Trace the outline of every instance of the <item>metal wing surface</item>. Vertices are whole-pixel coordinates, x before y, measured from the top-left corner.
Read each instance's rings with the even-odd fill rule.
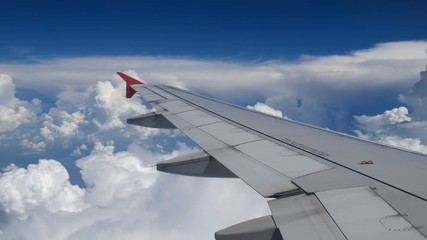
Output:
[[[127,81],[129,97],[136,91],[155,108],[155,112],[128,119],[128,123],[155,128],[178,128],[201,147],[202,151],[172,159],[157,164],[157,170],[191,176],[212,177],[238,177],[268,200],[271,215],[247,221],[219,231],[215,235],[216,239],[397,239],[426,239],[427,233],[427,156],[417,153],[392,147],[250,110],[191,93],[174,87],[167,86],[149,85],[129,80],[129,76],[119,73]]]

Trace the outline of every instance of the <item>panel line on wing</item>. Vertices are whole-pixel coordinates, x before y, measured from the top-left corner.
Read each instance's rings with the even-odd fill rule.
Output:
[[[260,140],[261,138],[240,128],[237,127],[223,121],[211,124],[200,127],[200,129],[209,134],[231,146],[234,146],[251,141]]]
[[[176,113],[175,114],[183,112],[188,111],[196,110],[197,109],[181,101],[169,101],[164,103],[158,104],[162,107],[166,109],[172,113]]]
[[[250,156],[263,162],[267,165],[279,171],[289,177],[293,179],[298,177],[316,172],[322,171],[330,168],[329,166],[319,162],[293,151],[276,144],[270,141],[264,139],[259,141],[248,143],[242,144],[235,147],[239,150]]]
[[[158,94],[163,97],[169,99],[174,98],[176,97],[169,93],[168,93],[165,91],[156,86],[149,85],[145,85],[145,89],[146,88]]]
[[[275,222],[277,226],[280,230],[284,239],[301,239],[324,240],[347,240],[345,236],[319,201],[314,195],[303,195],[301,194],[290,197],[272,200],[268,202],[270,208]]]
[[[400,215],[394,209],[369,187],[357,187],[351,188],[325,191],[316,193],[316,195],[340,228],[345,232],[349,240],[358,239],[378,239],[399,240],[403,239],[408,240],[414,240],[425,239],[418,230],[411,225],[407,220]]]
[[[186,121],[198,127],[199,127],[222,121],[222,120],[207,114],[205,112],[198,110],[193,110],[189,111],[183,112],[176,114],[180,117]]]

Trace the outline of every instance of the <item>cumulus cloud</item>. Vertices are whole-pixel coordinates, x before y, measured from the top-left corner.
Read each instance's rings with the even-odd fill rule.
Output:
[[[86,144],[83,144],[75,148],[72,154],[74,156],[80,156],[82,155],[82,151],[86,151],[88,148]]]
[[[90,147],[97,142],[119,139],[123,143],[121,148],[134,141],[141,141],[161,132],[160,130],[131,126],[126,124],[126,118],[152,111],[140,102],[138,95],[132,99],[126,99],[124,93],[125,86],[123,81],[117,78],[96,82],[85,90],[77,91],[65,89],[58,93],[58,98],[51,108],[42,114],[41,110],[42,102],[36,98],[29,102],[15,97],[15,86],[10,75],[0,74],[1,86],[0,97],[0,132],[9,133],[0,136],[1,143],[1,147],[12,146],[20,146],[23,151],[38,153],[52,149],[71,149],[70,155],[79,156],[85,149],[78,147],[83,144]]]
[[[142,161],[132,154],[126,151],[113,154],[113,149],[112,145],[108,146],[103,146],[100,142],[95,145],[96,150],[90,155],[81,159],[76,162],[77,166],[81,169],[82,178],[88,186],[90,190],[87,197],[90,203],[100,206],[104,206],[108,203],[116,198],[125,198],[141,189],[150,187],[153,184],[157,177],[157,171],[153,168],[149,168],[143,165]]]
[[[60,110],[56,108],[52,108],[48,113],[44,115],[43,127],[40,130],[40,135],[46,139],[46,140],[53,141],[57,138],[67,138],[75,136],[79,133],[79,125],[86,123],[86,117],[83,113],[79,112],[68,113],[65,111]]]
[[[182,143],[171,152],[160,152],[150,151],[132,144],[127,151],[113,152],[111,142],[107,144],[98,143],[89,156],[84,157],[77,161],[86,185],[85,189],[69,184],[65,168],[58,162],[53,160],[40,160],[38,164],[30,165],[25,169],[10,165],[0,177],[1,190],[8,192],[0,194],[1,207],[10,214],[7,222],[0,225],[4,239],[44,239],[49,238],[61,240],[70,239],[165,239],[188,239],[189,236],[200,239],[212,238],[215,231],[235,223],[269,213],[266,201],[242,182],[237,180],[222,180],[200,179],[157,173],[155,169],[148,167],[151,163],[195,150]],[[27,216],[19,219],[12,217],[16,214]],[[17,229],[26,229],[18,232]]]
[[[279,110],[274,109],[264,103],[258,102],[253,106],[248,105],[247,108],[253,110],[261,112],[272,115],[278,117],[284,117],[281,111]]]
[[[391,110],[386,110],[384,113],[373,116],[369,116],[365,115],[357,116],[354,117],[359,125],[366,130],[378,132],[383,131],[385,127],[391,127],[391,125],[396,125],[400,123],[409,122],[412,120],[408,115],[408,109],[405,107],[400,107],[398,108],[394,108]]]
[[[8,103],[14,100],[15,96],[15,87],[12,82],[12,78],[9,75],[5,74],[0,74],[0,103],[3,104]]]
[[[427,153],[427,139],[426,135],[427,131],[427,109],[424,107],[427,102],[427,94],[423,93],[427,90],[426,86],[427,80],[427,71],[423,71],[421,74],[421,79],[412,86],[409,91],[399,95],[399,100],[402,102],[407,104],[412,109],[412,113],[404,106],[385,111],[384,113],[373,116],[368,116],[364,115],[360,116],[354,116],[358,128],[360,128],[354,132],[360,137],[369,139],[387,144],[420,152]]]
[[[420,80],[413,85],[408,91],[399,95],[399,100],[404,103],[412,106],[413,110],[412,115],[415,120],[427,120],[427,108],[425,107],[427,104],[427,66],[425,71],[420,72]]]
[[[31,122],[36,116],[39,111],[40,105],[40,100],[34,98],[32,102],[22,101],[15,97],[15,87],[10,76],[6,74],[0,74],[0,132],[9,132],[14,130],[23,124],[27,124]]]
[[[31,164],[26,168],[18,168],[13,165],[5,169],[9,171],[0,174],[0,202],[3,209],[8,213],[16,214],[22,218],[27,217],[31,209],[41,207],[50,212],[56,212],[60,211],[67,212],[77,212],[82,210],[85,206],[83,199],[85,191],[77,186],[70,184],[68,173],[61,163],[54,160],[40,160],[38,164]]]
[[[57,103],[57,108],[66,111],[79,110],[72,114],[76,116],[60,116],[59,118],[66,122],[70,119],[77,125],[84,122],[83,113],[89,124],[93,126],[98,131],[107,131],[115,129],[121,129],[127,127],[125,120],[129,116],[146,113],[148,110],[145,105],[141,104],[138,98],[126,99],[124,95],[124,83],[120,82],[103,81],[101,82],[97,82],[82,92],[70,91],[65,91],[59,94],[59,99]],[[53,113],[49,113],[48,116],[54,115],[58,115],[56,108]],[[74,126],[65,128],[70,132],[75,129]]]
[[[82,92],[76,91],[65,91],[60,93],[56,108],[50,110],[46,117],[47,126],[50,126],[50,118],[59,123],[53,128],[57,130],[57,126],[64,128],[66,135],[75,138],[78,136],[82,139],[90,139],[92,144],[97,141],[108,140],[109,135],[111,140],[117,137],[121,138],[125,137],[127,138],[142,139],[159,133],[159,130],[131,126],[126,124],[126,118],[143,114],[151,110],[144,105],[137,96],[131,99],[126,99],[124,93],[124,82],[116,78],[113,78],[109,81],[97,82]],[[57,134],[57,138],[65,134]],[[67,115],[61,112],[65,112],[72,113]]]
[[[383,138],[379,139],[379,143],[380,142],[391,145],[401,148],[407,149],[427,154],[427,145],[425,145],[421,144],[421,140],[418,138],[404,138],[397,136],[384,136]]]
[[[33,151],[38,152],[42,152],[46,150],[46,148],[47,144],[45,142],[41,141],[36,143],[34,142],[32,142],[27,139],[23,139],[20,144],[24,149],[32,150]]]

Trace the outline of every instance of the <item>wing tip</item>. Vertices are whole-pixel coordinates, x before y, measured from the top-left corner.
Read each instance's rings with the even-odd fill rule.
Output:
[[[122,72],[117,72],[117,74],[128,84],[126,85],[142,84],[146,84],[143,81],[135,79],[135,78],[128,75]]]
[[[132,77],[122,72],[117,72],[117,73],[126,83],[126,98],[130,98],[136,93],[135,89],[132,88],[132,85],[140,84],[144,84],[145,83]]]

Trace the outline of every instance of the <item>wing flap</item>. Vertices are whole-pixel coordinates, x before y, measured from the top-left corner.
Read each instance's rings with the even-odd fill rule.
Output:
[[[268,203],[272,213],[273,218],[283,237],[283,239],[296,240],[302,239],[319,240],[346,240],[346,238],[334,222],[322,205],[314,195],[308,195],[301,194],[293,196],[269,201]]]
[[[316,193],[316,195],[340,228],[346,235],[349,240],[358,239],[378,239],[399,240],[403,239],[408,240],[416,240],[425,239],[417,229],[408,222],[402,215],[397,212],[378,195],[374,190],[369,187],[358,187],[352,188],[324,191]]]
[[[262,159],[265,164],[277,170],[292,179],[309,174],[316,172],[322,171],[330,168],[330,166],[324,164],[302,155],[294,151],[290,150],[270,141],[264,140],[257,140],[259,141],[254,141],[237,146],[235,147],[241,151],[256,159]]]

